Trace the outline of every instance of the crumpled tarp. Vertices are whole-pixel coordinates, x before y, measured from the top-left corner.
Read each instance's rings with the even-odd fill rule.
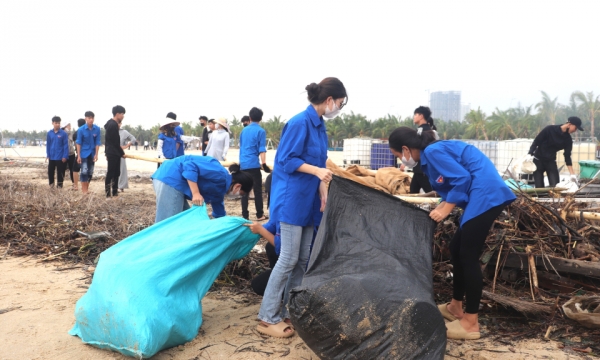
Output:
[[[407,173],[400,170],[394,167],[388,167],[380,168],[376,171],[367,169],[358,165],[351,165],[345,169],[340,168],[328,158],[327,163],[327,168],[331,170],[335,175],[357,182],[368,187],[394,195],[401,195],[408,194],[410,189],[411,176]]]
[[[292,322],[301,338],[321,359],[444,359],[446,344],[446,329],[443,318],[436,305],[433,298],[432,247],[434,230],[436,225],[427,212],[387,194],[339,177],[335,176],[330,185],[327,206],[313,248],[308,267],[301,286],[292,290],[289,307]]]
[[[87,292],[77,303],[75,309],[76,322],[69,334],[79,336],[84,342],[97,347],[117,351],[125,355],[141,358],[151,357],[159,351],[188,342],[195,338],[202,323],[202,299],[214,281],[228,263],[247,255],[260,238],[243,225],[248,222],[242,218],[226,217],[210,220],[205,206],[196,207],[164,220],[123,240],[102,253],[91,284]]]

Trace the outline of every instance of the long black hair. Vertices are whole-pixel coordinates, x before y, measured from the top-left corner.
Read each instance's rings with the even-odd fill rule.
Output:
[[[248,194],[252,190],[253,186],[253,180],[252,176],[248,173],[240,170],[240,164],[233,164],[229,166],[229,170],[231,174],[232,178],[232,185],[241,184],[241,189],[244,193]]]
[[[399,127],[392,131],[389,137],[389,147],[401,153],[403,146],[414,149],[424,150],[428,145],[436,141],[436,136],[434,131],[422,131],[420,136],[417,131],[408,127]]]
[[[427,123],[431,128],[433,130],[437,130],[436,126],[434,125],[434,121],[431,115],[432,113],[430,108],[425,106],[419,106],[416,110],[415,108],[414,114],[422,114]]]

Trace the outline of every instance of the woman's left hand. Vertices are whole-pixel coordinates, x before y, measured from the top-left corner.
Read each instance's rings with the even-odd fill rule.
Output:
[[[447,205],[442,207],[439,207],[431,211],[429,215],[433,220],[437,222],[441,222],[443,220],[449,215],[452,210],[453,209],[448,209]]]

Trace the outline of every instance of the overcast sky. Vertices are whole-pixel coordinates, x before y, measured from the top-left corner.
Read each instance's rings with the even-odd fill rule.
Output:
[[[372,119],[387,114],[409,116],[416,107],[428,104],[428,91],[461,90],[463,101],[491,113],[492,109],[539,102],[541,89],[565,104],[573,90],[600,92],[600,81],[598,41],[600,1],[527,1],[397,1],[260,1],[114,1],[0,0],[0,129],[49,130],[54,115],[73,123],[88,110],[95,111],[97,123],[102,126],[111,115],[111,107],[119,103],[127,109],[124,124],[151,126],[163,120],[169,111],[176,112],[179,121],[197,121],[198,116],[240,118],[254,106],[262,108],[266,119],[278,114],[287,120],[307,106],[305,86],[328,76],[338,77],[346,86],[350,100],[344,112],[361,113]]]

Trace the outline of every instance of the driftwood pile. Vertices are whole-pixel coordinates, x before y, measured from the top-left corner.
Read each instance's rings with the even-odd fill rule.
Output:
[[[600,329],[588,329],[573,321],[569,321],[561,306],[575,296],[600,294],[600,224],[587,215],[600,209],[590,208],[584,203],[578,203],[571,198],[541,202],[521,192],[516,201],[510,205],[494,224],[487,239],[480,259],[485,281],[480,319],[496,337],[518,339],[536,337],[561,341],[570,349],[587,349],[600,352]],[[439,300],[448,302],[451,298],[452,270],[448,245],[459,224],[460,210],[438,226],[434,241],[434,290]],[[580,339],[581,343],[571,343],[572,338]]]
[[[65,185],[65,189],[57,189],[32,183],[3,179],[0,182],[0,244],[5,251],[0,253],[0,259],[7,255],[17,256],[36,255],[40,261],[53,260],[62,260],[92,264],[100,253],[117,242],[153,224],[154,220],[154,205],[129,194],[107,202],[101,194],[84,195],[69,189],[70,183]]]

